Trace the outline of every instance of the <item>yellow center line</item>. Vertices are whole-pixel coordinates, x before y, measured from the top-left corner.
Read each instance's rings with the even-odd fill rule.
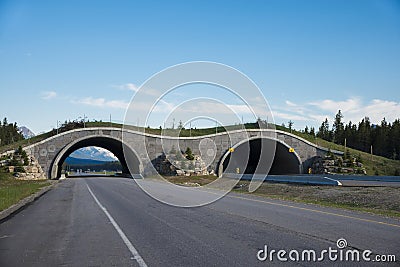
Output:
[[[379,221],[361,218],[340,214],[329,212],[318,210],[290,205],[287,204],[277,203],[261,200],[248,198],[239,196],[225,195],[228,197],[247,200],[257,202],[273,205],[292,208],[295,209],[303,210],[313,212],[330,215],[340,217],[352,219],[362,221],[373,223],[375,223],[400,228],[400,225],[383,222]]]

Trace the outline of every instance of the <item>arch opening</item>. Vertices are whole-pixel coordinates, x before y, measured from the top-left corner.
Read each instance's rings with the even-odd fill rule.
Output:
[[[288,151],[290,147],[281,141],[267,138],[258,138],[254,139],[251,139],[237,146],[234,151],[235,155],[232,158],[240,158],[249,157],[244,172],[240,170],[240,173],[249,174],[289,175],[302,173],[301,162],[296,153]],[[231,152],[224,158],[222,163],[223,173],[230,173],[234,172],[234,168],[227,166],[235,166],[235,163],[231,164]],[[267,153],[273,153],[275,150],[275,156],[273,158]],[[275,149],[271,147],[275,145]],[[271,159],[272,161],[272,166],[270,161]]]
[[[59,153],[54,160],[51,167],[49,175],[52,179],[61,177],[62,166],[66,159],[70,155],[75,151],[85,147],[89,147],[93,146],[102,148],[107,150],[114,154],[120,163],[121,164],[122,174],[126,176],[140,174],[141,167],[141,163],[135,151],[131,148],[117,139],[111,137],[99,136],[90,136],[75,141],[64,147]],[[132,174],[130,171],[126,162],[130,162],[132,169],[131,168]],[[125,150],[125,156],[124,153],[124,148]]]
[[[110,175],[114,175],[122,172],[122,167],[120,162],[116,156],[110,151],[106,149],[95,146],[90,146],[76,150],[69,155],[66,159],[62,165],[62,172],[67,172],[71,175],[93,174]]]

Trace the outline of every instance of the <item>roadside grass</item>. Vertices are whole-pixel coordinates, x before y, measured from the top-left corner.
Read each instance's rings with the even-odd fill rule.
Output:
[[[51,182],[47,180],[35,181],[16,180],[10,173],[4,173],[0,172],[0,211],[4,210],[13,205],[17,203],[22,199],[38,191],[43,187],[47,186],[51,184]]]
[[[265,182],[253,193],[248,192],[249,181],[240,181],[238,189],[233,189],[233,192],[254,195],[269,198],[323,206],[376,214],[386,216],[400,218],[400,187],[353,187],[331,186],[319,186]],[[181,176],[163,177],[174,184],[183,185],[186,183],[192,184],[196,183],[204,185],[216,179],[218,177],[209,175],[210,176]]]

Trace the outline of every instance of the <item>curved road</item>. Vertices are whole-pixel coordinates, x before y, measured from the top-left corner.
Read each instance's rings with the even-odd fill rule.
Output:
[[[121,178],[75,178],[65,180],[26,208],[0,224],[0,266],[199,266],[266,266],[272,264],[283,264],[309,266],[311,262],[299,261],[280,262],[274,254],[273,262],[257,260],[257,253],[267,245],[269,250],[304,250],[315,250],[318,256],[321,251],[328,248],[337,249],[336,241],[340,238],[345,238],[348,245],[347,249],[372,250],[371,259],[377,254],[391,254],[396,256],[397,260],[393,265],[398,265],[400,257],[400,221],[378,216],[258,197],[231,193],[222,199],[212,204],[196,208],[183,208],[173,207],[159,202],[146,195],[133,180]],[[338,262],[329,262],[327,254],[324,263],[340,266],[346,265],[365,266],[366,262]],[[382,266],[382,263],[371,262],[368,264]]]

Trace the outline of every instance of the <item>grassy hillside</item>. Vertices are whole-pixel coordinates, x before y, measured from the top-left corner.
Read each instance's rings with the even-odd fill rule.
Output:
[[[354,149],[348,148],[352,156],[359,156],[366,169],[368,175],[395,175],[400,173],[400,161],[393,160],[378,156],[373,155]],[[316,138],[308,134],[293,130],[291,131],[287,128],[277,125],[276,129],[292,133],[309,141],[319,146],[344,152],[345,150],[344,146],[329,142],[319,138]],[[231,125],[231,126],[212,128],[192,129],[191,131],[188,129],[183,129],[179,132],[181,137],[196,136],[200,136],[234,130],[241,129],[242,125]],[[36,136],[30,139],[23,140],[10,145],[0,147],[0,153],[8,150],[15,149],[20,145],[24,146],[41,141],[56,134],[55,130]],[[122,124],[111,123],[107,122],[87,122],[86,127],[110,127],[123,128]],[[129,126],[130,129],[140,131],[144,131],[150,134],[161,135],[161,129],[157,128],[146,128],[133,126]],[[171,129],[164,131],[164,134],[173,136],[177,135],[178,130],[172,130]],[[244,125],[246,129],[252,129],[256,128],[256,123],[248,123]]]
[[[347,148],[353,156],[360,155],[363,163],[368,175],[399,175],[400,171],[400,161],[396,160],[388,159],[384,157],[374,155],[351,148]],[[345,150],[344,146],[335,144],[321,139],[317,138],[317,144],[324,147],[333,149],[341,151]]]
[[[399,175],[400,171],[400,161],[396,160],[389,159],[384,157],[374,155],[361,151],[347,147],[353,157],[360,157],[363,164],[366,170],[368,175],[386,175],[390,176],[395,175]],[[304,133],[292,130],[291,132],[296,135],[313,143],[319,146],[334,150],[345,152],[345,148],[343,145],[339,145]],[[277,126],[277,129],[289,132],[289,129],[285,128],[281,126]]]

